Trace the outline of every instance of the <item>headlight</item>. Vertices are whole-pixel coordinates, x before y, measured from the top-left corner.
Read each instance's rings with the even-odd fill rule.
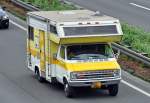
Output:
[[[77,73],[73,72],[70,73],[70,78],[73,79],[77,79]]]
[[[115,70],[114,71],[114,77],[119,76],[120,76],[121,70],[119,69]]]
[[[71,72],[70,74],[70,78],[73,79],[83,79],[84,78],[84,74],[86,73],[83,72]]]
[[[8,19],[8,16],[6,15],[2,17],[4,18],[2,19]]]

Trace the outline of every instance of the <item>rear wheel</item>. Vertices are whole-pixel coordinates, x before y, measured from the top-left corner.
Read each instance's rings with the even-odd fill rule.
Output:
[[[74,88],[68,85],[70,84],[66,83],[64,85],[64,90],[66,97],[71,98],[75,95],[72,93],[74,93],[73,89]]]
[[[113,84],[115,85],[110,85],[108,88],[110,97],[111,96],[116,96],[118,93],[119,88],[119,84]]]
[[[43,83],[44,82],[44,78],[40,76],[40,74],[39,69],[36,69],[35,72],[37,79],[40,83]]]

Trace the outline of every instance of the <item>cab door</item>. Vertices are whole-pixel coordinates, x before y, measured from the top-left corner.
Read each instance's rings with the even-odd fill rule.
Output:
[[[40,46],[40,66],[41,72],[45,72],[45,60],[46,62],[45,55],[45,32],[41,30],[39,32],[40,38],[39,42]]]

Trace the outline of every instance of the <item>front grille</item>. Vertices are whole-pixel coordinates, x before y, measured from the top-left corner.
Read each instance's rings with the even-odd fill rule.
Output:
[[[115,78],[114,74],[114,70],[102,70],[98,71],[93,71],[83,72],[78,74],[77,79],[97,79],[110,78]]]

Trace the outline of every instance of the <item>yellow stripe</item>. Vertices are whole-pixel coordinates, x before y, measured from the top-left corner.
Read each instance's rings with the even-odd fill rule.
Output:
[[[70,71],[87,71],[102,70],[106,70],[119,69],[120,67],[118,63],[116,62],[118,61],[109,61],[95,62],[80,63],[66,63],[62,61],[57,61],[57,64],[55,65],[58,65],[62,67],[64,69]]]
[[[29,49],[29,54],[30,52],[32,56],[36,57],[40,57],[40,53],[38,49]]]
[[[102,42],[100,43],[105,42],[117,42],[121,40],[122,36],[100,36],[102,37],[98,36],[100,37],[82,37],[68,38],[61,38],[60,40],[60,44],[64,44],[77,43],[99,43]]]
[[[58,44],[60,43],[61,44],[65,44],[80,43],[98,43],[102,42],[100,43],[105,42],[117,42],[121,41],[122,37],[122,35],[118,35],[108,36],[97,36],[93,37],[95,36],[91,37],[90,36],[88,37],[78,37],[64,38],[58,38],[56,35],[52,34],[50,36],[50,40]]]

